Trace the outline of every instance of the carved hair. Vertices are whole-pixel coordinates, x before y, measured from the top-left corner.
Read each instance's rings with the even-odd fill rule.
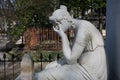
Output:
[[[52,17],[51,15],[49,19],[55,21],[60,21],[64,19],[68,20],[68,21],[72,19],[72,18],[67,10],[67,7],[63,5],[62,6],[61,4],[60,9],[55,10],[52,15]]]
[[[60,5],[60,9],[66,10],[67,12],[67,7],[63,5]]]

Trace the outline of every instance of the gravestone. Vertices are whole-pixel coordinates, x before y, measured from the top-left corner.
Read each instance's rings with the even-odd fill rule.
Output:
[[[34,73],[33,68],[33,62],[31,56],[28,54],[24,54],[23,59],[22,57],[21,67],[21,71],[20,75],[14,80],[35,80],[33,78],[34,74],[32,73]]]

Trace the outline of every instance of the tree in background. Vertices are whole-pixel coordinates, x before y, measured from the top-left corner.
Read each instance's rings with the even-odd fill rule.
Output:
[[[0,9],[1,13],[0,14],[2,21],[1,23],[0,21],[0,25],[3,25],[2,28],[5,28],[6,32],[8,32],[14,41],[18,40],[19,36],[24,34],[24,33],[27,28],[31,28],[48,27],[50,26],[50,24],[48,20],[49,15],[57,8],[62,4],[67,6],[69,11],[74,16],[72,17],[79,18],[81,16],[85,16],[86,11],[90,10],[96,13],[102,10],[102,14],[105,14],[105,0],[0,0]]]
[[[93,22],[93,23],[98,29],[102,34],[102,29],[104,28],[105,30],[105,21],[106,7],[106,0],[59,0],[61,5],[62,4],[63,4],[67,6],[69,11],[74,18],[78,18],[82,19],[80,18],[88,20],[92,22]]]
[[[105,14],[105,10],[106,5],[105,7],[106,1],[107,0],[60,0],[60,4],[63,4],[67,6],[69,11],[74,15],[74,17],[78,18],[80,16],[85,16],[85,12],[89,10],[93,11],[97,11],[98,12],[100,8],[103,8],[104,10],[103,9],[102,13]]]
[[[16,36],[17,39],[23,32],[24,34],[24,32],[26,28],[35,27],[37,28],[42,27],[48,27],[49,25],[48,17],[51,13],[53,11],[53,7],[52,0],[15,0],[14,7],[16,8],[14,8],[16,16],[17,16],[16,25],[13,29],[12,27],[10,32],[11,36]]]
[[[46,28],[44,27],[49,27],[50,25],[48,20],[50,19],[48,19],[49,15],[53,12],[53,7],[52,0],[43,0],[45,1],[41,0],[16,0],[16,14],[18,18],[16,27],[12,28],[11,31],[11,35],[13,36],[17,36],[15,35],[19,36],[15,38],[17,38],[21,35],[24,35],[25,39],[26,46],[25,47],[26,49],[30,48],[30,49],[39,44],[39,28],[41,27]]]
[[[99,8],[103,8],[102,11],[104,15],[105,13],[105,0],[0,0],[0,9],[1,13],[0,13],[2,21],[0,25],[5,25],[1,27],[7,29],[8,25],[9,27],[14,26],[10,23],[16,22],[16,26],[15,27],[11,29],[10,33],[13,37],[14,34],[14,36],[19,35],[25,31],[26,27],[45,27],[50,25],[48,20],[48,16],[50,15],[52,11],[58,7],[59,7],[60,4],[63,4],[67,6],[69,11],[73,14],[73,16],[77,18],[82,15],[83,16],[86,14],[84,13],[90,9],[98,12],[102,9]]]
[[[6,33],[9,27],[10,29],[10,25],[11,25],[13,24],[9,24],[14,22],[13,21],[17,18],[16,17],[14,13],[14,6],[13,5],[14,1],[12,0],[0,0],[0,31],[5,33],[5,31]]]

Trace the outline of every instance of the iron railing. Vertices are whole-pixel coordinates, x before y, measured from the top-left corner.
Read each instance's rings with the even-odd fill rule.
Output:
[[[4,59],[0,60],[0,68],[1,66],[0,71],[0,80],[15,80],[15,79],[20,73],[20,64],[21,60],[20,59],[16,59],[18,58],[14,56],[16,55],[11,55],[12,59],[11,57],[11,60],[7,60],[6,54],[3,54],[3,58]],[[44,55],[40,53],[39,58],[39,60],[33,60],[34,65],[36,63],[38,67],[37,72],[43,70],[45,66],[46,65],[52,61],[53,61],[52,56],[52,54],[50,54],[46,57],[48,57],[48,60],[44,60],[44,57],[43,59]],[[59,52],[57,55],[56,53],[56,60],[59,60],[60,58]]]

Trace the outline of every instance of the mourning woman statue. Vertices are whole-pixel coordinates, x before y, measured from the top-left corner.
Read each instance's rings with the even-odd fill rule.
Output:
[[[98,31],[94,25],[89,22],[85,20],[80,20],[72,18],[68,12],[66,6],[61,5],[60,8],[53,12],[52,16],[49,17],[50,21],[52,21],[54,26],[53,28],[56,33],[58,33],[62,40],[62,46],[63,52],[65,59],[60,61],[56,61],[49,64],[47,66],[45,70],[39,73],[37,73],[37,77],[36,75],[37,80],[107,80],[107,73],[106,58],[103,39],[100,32]],[[75,31],[75,35],[74,40],[72,43],[72,47],[70,47],[70,44],[67,36],[65,32],[67,30],[72,27]]]

